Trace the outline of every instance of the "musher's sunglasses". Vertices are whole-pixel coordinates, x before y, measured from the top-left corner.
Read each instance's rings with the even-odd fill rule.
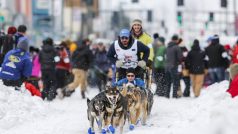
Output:
[[[136,75],[127,75],[127,77],[134,77]]]
[[[120,38],[123,40],[125,39],[126,40],[130,39],[128,37],[124,37],[124,36]]]

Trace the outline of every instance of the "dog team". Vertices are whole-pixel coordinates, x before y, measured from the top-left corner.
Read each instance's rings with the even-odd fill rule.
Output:
[[[150,90],[145,88],[146,87],[143,81],[139,79],[135,78],[135,73],[133,69],[128,69],[126,73],[127,78],[119,80],[117,83],[107,83],[106,90],[99,93],[91,100],[87,99],[88,110],[87,108],[88,119],[90,123],[90,127],[88,130],[88,134],[95,134],[95,120],[100,132],[103,134],[110,132],[114,134],[116,130],[115,128],[119,128],[119,133],[122,134],[124,126],[127,120],[129,125],[129,130],[133,130],[137,124],[141,121],[141,125],[145,125],[148,117],[150,115],[153,103],[153,94]],[[131,76],[135,79],[130,78]]]

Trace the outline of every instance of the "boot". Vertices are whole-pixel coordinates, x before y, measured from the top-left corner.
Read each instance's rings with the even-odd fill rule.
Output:
[[[65,95],[66,97],[70,97],[72,94],[73,92],[74,94],[75,90],[66,90]]]
[[[190,95],[190,91],[186,91],[186,89],[183,94],[184,97],[189,97]]]
[[[64,87],[62,91],[63,95],[63,96],[68,97],[70,97],[73,92],[75,92],[75,90],[69,90],[66,86],[65,89]]]

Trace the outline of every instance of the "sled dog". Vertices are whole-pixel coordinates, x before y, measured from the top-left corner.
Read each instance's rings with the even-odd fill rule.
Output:
[[[129,115],[130,127],[131,130],[134,129],[134,126],[141,116],[142,120],[142,124],[146,124],[147,114],[148,109],[147,111],[148,102],[147,95],[145,89],[140,89],[139,87],[135,87],[133,84],[129,83],[123,85],[123,88],[121,92],[123,96],[126,96],[128,100],[127,103]]]
[[[127,111],[127,105],[126,98],[122,96],[118,89],[116,87],[108,86],[107,86],[105,91],[104,92],[105,95],[107,99],[106,100],[104,103],[105,103],[105,114],[104,118],[105,122],[105,126],[108,126],[110,131],[113,133],[115,132],[114,126],[115,127],[119,127],[120,129],[120,134],[122,134],[123,130],[123,127],[125,123]]]
[[[87,101],[87,105],[88,107],[87,112],[88,118],[90,125],[90,127],[88,131],[88,134],[92,134],[94,131],[94,120],[96,120],[98,127],[100,130],[100,131],[102,130],[102,126],[104,122],[103,118],[105,113],[105,105],[104,100],[105,98],[103,94],[101,93],[100,93],[94,97],[91,101],[88,98]]]

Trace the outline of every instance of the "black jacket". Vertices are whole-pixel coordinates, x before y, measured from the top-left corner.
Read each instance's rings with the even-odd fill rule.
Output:
[[[58,54],[53,45],[50,45],[46,44],[42,46],[42,49],[39,54],[39,59],[41,66],[41,70],[51,70],[55,69],[56,63],[54,59]]]
[[[192,74],[203,74],[204,72],[206,60],[205,62],[205,52],[200,49],[199,45],[193,45],[192,49],[191,50],[188,54],[185,62],[186,64],[186,68],[188,68],[191,75]]]
[[[92,52],[87,45],[83,44],[82,45],[78,47],[74,53],[72,55],[72,64],[73,68],[83,69],[84,70],[88,70],[91,66],[92,68],[93,60],[93,56]]]
[[[205,52],[209,59],[208,60],[208,67],[211,68],[219,67],[223,67],[225,66],[224,63],[226,59],[222,57],[222,53],[226,52],[225,51],[224,47],[222,45],[213,43],[212,44],[208,46],[205,50]]]

